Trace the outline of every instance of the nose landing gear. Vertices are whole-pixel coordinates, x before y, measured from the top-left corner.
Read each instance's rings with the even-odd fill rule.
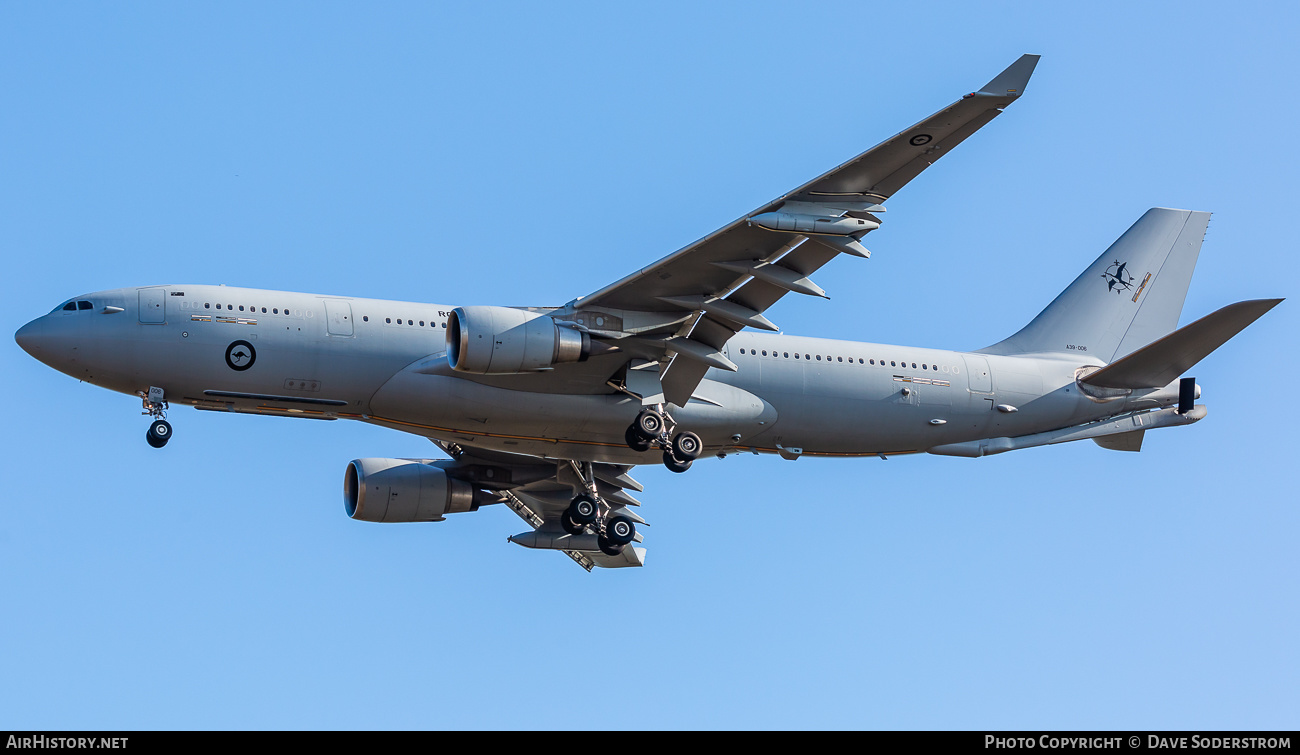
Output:
[[[172,429],[169,423],[165,420],[160,419],[153,422],[150,426],[146,434],[146,439],[149,445],[154,448],[160,448],[166,445],[171,436]]]
[[[677,425],[660,404],[655,408],[643,409],[625,433],[625,440],[628,446],[637,452],[644,452],[655,446],[663,450],[664,465],[670,470],[678,473],[686,471],[703,450],[703,445],[699,436],[692,432],[686,431],[671,435]]]
[[[142,413],[154,418],[146,434],[146,441],[152,448],[161,448],[166,445],[172,435],[172,427],[164,418],[169,405],[164,399],[163,389],[151,386],[148,392],[137,392],[141,396],[144,411]]]

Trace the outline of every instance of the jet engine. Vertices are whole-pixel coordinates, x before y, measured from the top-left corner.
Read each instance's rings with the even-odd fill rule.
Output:
[[[585,361],[591,353],[591,340],[587,334],[559,325],[550,317],[520,309],[490,306],[469,306],[454,309],[449,318],[447,332],[447,353],[450,366],[457,371],[479,374],[515,374],[536,371],[557,364]]]
[[[477,510],[484,496],[469,483],[448,477],[443,469],[418,461],[403,459],[367,458],[350,461],[345,474],[344,489],[345,510],[350,517],[357,520],[377,522],[404,522],[441,521],[446,514]]]

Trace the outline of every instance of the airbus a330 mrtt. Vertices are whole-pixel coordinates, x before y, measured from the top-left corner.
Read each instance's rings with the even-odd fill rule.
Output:
[[[30,355],[77,379],[139,397],[153,421],[145,438],[161,448],[173,433],[164,415],[171,403],[212,411],[361,421],[427,437],[450,459],[356,459],[345,468],[346,514],[370,522],[428,522],[497,502],[514,510],[529,527],[510,539],[524,547],[561,550],[585,568],[641,566],[645,558],[631,466],[659,462],[680,473],[702,456],[746,452],[783,456],[884,456],[919,452],[968,458],[1086,438],[1116,451],[1139,451],[1147,430],[1192,424],[1207,415],[1188,369],[1282,300],[1240,301],[1176,330],[1210,215],[1202,211],[1149,209],[1024,329],[986,348],[965,352],[782,335],[766,314],[786,293],[825,297],[811,275],[841,255],[868,258],[862,237],[879,228],[887,199],[1021,96],[1039,57],[1026,54],[987,84],[879,145],[661,260],[586,296],[555,307],[456,306],[189,284],[107,290],[72,298],[19,329],[15,339]]]

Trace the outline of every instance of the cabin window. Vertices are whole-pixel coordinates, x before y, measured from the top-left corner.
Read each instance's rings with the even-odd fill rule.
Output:
[[[363,320],[364,322],[368,322],[368,316],[363,316]]]
[[[385,322],[389,324],[391,324],[391,318],[385,318]]]
[[[914,370],[917,366],[917,364],[916,363],[912,363],[911,366]]]

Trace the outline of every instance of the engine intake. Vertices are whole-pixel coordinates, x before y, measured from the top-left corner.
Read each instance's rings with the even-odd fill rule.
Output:
[[[344,490],[345,511],[352,519],[376,522],[404,522],[441,521],[446,514],[477,510],[483,498],[471,484],[448,477],[443,469],[417,461],[401,459],[366,458],[351,461],[345,473]]]
[[[548,316],[519,309],[489,306],[471,306],[455,308],[449,318],[447,333],[447,353],[450,366],[457,371],[479,374],[515,374],[535,371],[559,364],[585,361],[591,355],[591,341],[588,335],[573,329],[559,326]]]

